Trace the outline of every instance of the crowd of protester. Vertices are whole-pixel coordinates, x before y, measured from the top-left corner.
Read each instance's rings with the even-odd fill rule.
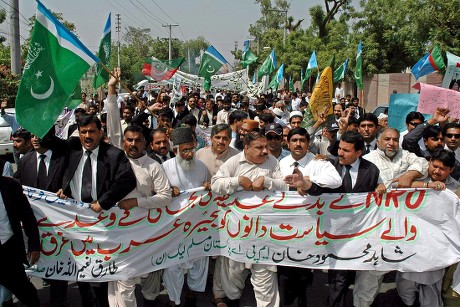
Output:
[[[449,109],[437,109],[428,121],[418,112],[410,112],[406,117],[407,132],[388,127],[388,116],[384,113],[377,116],[363,109],[358,99],[346,94],[339,86],[331,103],[333,112],[330,116],[321,114],[313,125],[304,128],[302,122],[312,93],[299,93],[282,90],[253,98],[230,91],[205,92],[191,89],[179,101],[173,101],[173,93],[166,88],[148,92],[141,89],[131,94],[117,95],[116,84],[121,72],[116,68],[108,84],[107,98],[103,100],[82,93],[82,101],[58,138],[54,129],[41,139],[14,125],[14,118],[4,112],[6,104],[2,104],[2,115],[15,129],[13,136],[15,152],[20,156],[14,176],[21,184],[53,192],[62,198],[71,198],[91,204],[91,211],[100,212],[116,205],[125,211],[137,206],[148,209],[165,207],[182,191],[201,187],[219,194],[232,194],[238,190],[253,191],[295,191],[302,195],[319,195],[323,193],[353,193],[370,192],[385,193],[393,188],[428,188],[438,190],[448,189],[458,194],[460,173],[460,125],[457,119],[449,118]],[[260,264],[241,263],[220,255],[215,260],[213,272],[209,273],[209,257],[203,257],[127,280],[97,283],[78,282],[83,306],[138,306],[135,293],[136,283],[141,285],[144,306],[162,306],[158,298],[163,288],[167,291],[170,306],[196,306],[196,292],[204,292],[208,278],[212,278],[213,301],[218,307],[237,306],[249,275],[258,306],[308,306],[314,306],[306,291],[314,278],[315,272],[310,269]],[[397,292],[406,306],[459,306],[460,297],[450,286],[456,265],[442,270],[417,273],[396,273]],[[12,263],[9,275],[0,277],[0,283],[27,306],[40,306],[37,292],[25,275],[21,257],[4,256],[4,248],[23,239],[17,232],[17,221],[0,186],[4,203],[0,208],[0,256],[3,262]],[[348,306],[347,292],[353,283],[353,306],[371,306],[386,272],[341,270],[330,269],[328,273],[328,306]],[[39,256],[38,230],[27,204],[22,204],[23,212],[17,214],[22,222],[28,238],[29,265],[35,263]],[[45,280],[50,285],[50,306],[66,306],[67,281]],[[10,162],[0,161],[5,179],[13,174]],[[8,178],[8,185],[15,186],[16,182]],[[182,294],[186,282],[187,294]],[[15,251],[20,255],[22,246]]]

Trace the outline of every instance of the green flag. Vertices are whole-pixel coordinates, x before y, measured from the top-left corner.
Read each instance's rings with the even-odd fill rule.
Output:
[[[98,56],[102,61],[96,65],[96,73],[93,82],[93,87],[96,89],[100,87],[103,84],[109,81],[110,77],[108,72],[102,67],[101,63],[103,63],[106,67],[109,66],[110,61],[111,47],[111,13],[110,13],[107,20],[106,24],[104,28],[103,35],[99,47]]]
[[[362,44],[363,43],[359,42],[358,47],[356,58],[356,63],[354,75],[355,81],[359,90],[361,90],[363,89],[363,85],[362,66]]]
[[[295,90],[294,84],[292,79],[292,75],[289,80],[289,90],[292,92],[296,91]]]
[[[333,77],[333,82],[336,83],[341,80],[344,79],[345,76],[348,63],[348,59],[346,59],[344,63],[339,66],[334,72]]]
[[[251,51],[250,51],[249,50],[243,54],[243,60],[241,62],[242,66],[245,68],[249,65],[257,61],[258,57],[254,55]]]
[[[272,51],[265,61],[264,61],[262,65],[259,69],[258,73],[258,77],[260,78],[265,75],[270,75],[272,71],[273,72],[276,67],[276,57],[275,52],[273,49]]]
[[[82,93],[80,82],[78,82],[71,97],[70,98],[67,102],[66,107],[68,107],[68,109],[74,109],[79,105],[82,103],[82,96],[81,91]]]
[[[228,63],[226,59],[211,45],[207,48],[202,57],[198,74],[198,76],[208,78],[213,75],[217,73],[217,72],[223,65]]]
[[[277,81],[277,77],[275,76],[274,76],[269,84],[269,88],[273,90],[271,91],[277,91],[279,84]]]
[[[210,77],[205,76],[204,78],[204,82],[203,87],[205,91],[210,91],[211,87],[211,81]]]
[[[40,138],[44,136],[53,125],[72,95],[80,79],[92,65],[99,61],[79,40],[76,36],[63,26],[41,2],[37,1],[38,5],[35,22],[28,53],[16,100],[16,114],[18,122],[26,129]]]

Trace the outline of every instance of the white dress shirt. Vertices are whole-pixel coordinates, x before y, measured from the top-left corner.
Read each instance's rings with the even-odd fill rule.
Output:
[[[73,198],[78,201],[81,201],[81,192],[83,171],[84,165],[86,161],[87,157],[86,151],[87,150],[83,149],[83,153],[77,168],[73,177],[69,184]],[[93,200],[97,200],[97,158],[99,150],[99,146],[93,150],[90,156],[91,160],[92,176],[92,184],[91,195]]]
[[[52,154],[52,150],[47,150],[45,153],[41,154],[37,152],[36,151],[37,165],[37,174],[38,174],[40,162],[41,162],[40,156],[43,155],[47,156],[44,159],[47,175],[49,171],[50,162]]]

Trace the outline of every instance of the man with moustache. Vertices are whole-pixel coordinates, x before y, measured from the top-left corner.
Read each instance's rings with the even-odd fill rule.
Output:
[[[150,146],[152,151],[148,156],[156,161],[161,164],[166,161],[170,159],[175,157],[174,152],[170,150],[170,142],[168,136],[166,132],[163,128],[159,128],[152,130],[151,137],[151,141]]]
[[[280,160],[280,168],[283,176],[288,176],[296,172],[300,172],[303,176],[308,178],[309,184],[309,188],[304,190],[301,194],[307,193],[311,195],[317,195],[316,191],[318,187],[324,187],[335,188],[339,187],[342,183],[341,177],[335,168],[328,160],[316,159],[314,155],[308,151],[310,139],[310,136],[306,129],[299,127],[291,130],[288,134],[287,138],[290,155]],[[307,307],[307,288],[311,283],[313,276],[311,269],[305,269],[296,267],[278,266],[278,281],[280,290],[281,306],[292,305],[297,298],[297,307]],[[290,187],[290,190],[296,190],[296,187]]]
[[[365,142],[365,146],[363,154],[364,155],[376,149],[376,137],[378,130],[378,118],[372,113],[366,113],[359,117],[358,122],[358,132],[362,135]]]
[[[375,191],[380,194],[385,193],[385,187],[380,181],[379,176],[380,172],[376,165],[366,160],[361,158],[364,148],[365,143],[361,134],[353,131],[347,131],[341,138],[338,148],[338,159],[331,161],[342,178],[342,184],[336,188],[318,187],[315,194],[328,193],[356,193],[371,192]],[[347,306],[347,296],[348,288],[353,282],[355,272],[350,270],[328,270],[329,293],[328,302],[328,306],[336,306],[343,307]],[[370,306],[374,298],[369,299],[373,294],[366,284],[363,284],[363,279],[359,279],[356,275],[354,291],[354,307]],[[310,188],[312,183],[300,177],[302,185],[297,183],[298,174],[287,176],[287,182],[292,182],[301,192]],[[376,283],[369,283],[372,286]],[[358,271],[357,274],[363,271]]]
[[[239,152],[237,150],[229,146],[231,139],[231,131],[230,127],[226,124],[219,124],[214,126],[211,131],[211,146],[199,149],[196,154],[196,158],[204,163],[207,167],[211,175],[214,176],[217,172],[220,166],[231,157],[237,154]]]
[[[235,110],[233,109],[232,108],[231,101],[227,99],[226,98],[223,102],[223,109],[221,110],[217,113],[217,117],[216,124],[229,124],[228,118],[230,113]]]
[[[20,156],[21,157],[26,154],[30,151],[34,149],[33,148],[31,141],[31,133],[23,128],[19,128],[19,129],[15,131],[12,135],[13,141],[13,146],[15,150]]]
[[[439,307],[444,306],[442,297],[443,279],[446,270],[443,269],[426,272],[397,272],[396,279],[397,290],[400,297],[407,306],[413,306],[418,296],[419,305],[425,307]],[[430,188],[436,190],[440,190],[447,189],[455,193],[460,186],[460,183],[450,176],[454,170],[456,161],[455,154],[447,149],[438,149],[431,155],[428,170],[428,177],[421,181],[414,181],[411,186],[413,188]],[[448,269],[453,271],[452,266]],[[456,302],[458,306],[458,297]],[[452,291],[452,288],[448,288]]]
[[[385,186],[385,189],[389,189],[393,186],[399,188],[410,188],[415,179],[426,177],[427,171],[428,163],[425,159],[417,156],[415,154],[399,148],[399,131],[393,128],[386,128],[381,133],[376,142],[377,149],[362,157],[364,159],[371,162],[376,165],[380,172],[380,178]],[[356,275],[354,294],[354,299],[356,306],[370,306],[374,300],[383,278],[387,271],[358,271]]]
[[[63,186],[57,193],[59,197],[64,198],[71,197],[75,200],[90,203],[90,209],[97,213],[109,209],[124,197],[136,187],[136,179],[129,162],[123,151],[113,146],[101,141],[103,134],[101,123],[97,116],[91,115],[84,115],[77,120],[81,145],[71,150],[69,154],[69,162],[63,177]],[[83,306],[108,306],[107,287],[107,282],[96,283],[78,282]]]
[[[270,191],[274,191],[278,190],[283,191],[288,189],[288,186],[284,183],[277,159],[269,154],[268,143],[265,135],[253,133],[248,133],[244,138],[244,151],[234,156],[225,162],[220,168],[216,175],[212,179],[212,191],[222,195],[235,193],[240,186],[246,191],[261,191],[265,189]],[[278,284],[276,274],[276,266],[272,265],[241,263],[228,259],[229,265],[226,267],[222,266],[221,277],[222,288],[226,297],[232,300],[239,300],[245,285],[245,281],[248,274],[246,267],[252,271],[251,280],[254,289],[257,306],[275,307],[280,305],[280,299],[278,289]]]
[[[136,188],[117,203],[119,208],[126,210],[136,207],[149,209],[165,207],[170,204],[171,198],[171,189],[167,178],[162,168],[157,162],[146,155],[145,149],[147,143],[143,133],[143,128],[136,124],[132,124],[124,130],[123,149],[136,176]],[[137,307],[135,292],[136,278],[131,279],[108,282],[108,291],[109,305],[113,307]],[[110,135],[121,136],[121,127],[119,117],[119,113],[116,100],[116,84],[121,74],[120,69],[115,69],[108,83],[108,95],[106,103],[108,123],[107,127]],[[162,271],[155,271],[150,273],[139,276],[142,287],[142,292],[144,299],[144,305],[148,307],[155,305],[155,301],[160,291]],[[122,138],[118,136],[118,140],[112,139],[115,144],[120,144]]]
[[[206,189],[210,189],[210,174],[205,164],[195,158],[196,139],[191,127],[178,127],[173,130],[172,135],[172,139],[176,156],[162,164],[164,170],[169,180],[173,190],[173,196],[179,195],[181,191],[202,187]],[[163,280],[168,293],[171,305],[180,305],[181,301],[181,296],[184,280],[184,270],[188,268],[187,282],[188,286],[191,291],[187,297],[189,301],[186,303],[192,305],[195,298],[194,292],[205,292],[208,269],[208,256],[196,259],[164,269]]]
[[[243,123],[238,132],[236,136],[236,138],[233,144],[233,147],[241,152],[244,148],[244,141],[245,135],[252,133],[260,133],[259,124],[260,123],[256,120],[245,119],[244,118]]]

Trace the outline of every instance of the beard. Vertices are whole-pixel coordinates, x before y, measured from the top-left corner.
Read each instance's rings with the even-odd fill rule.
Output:
[[[244,148],[244,138],[241,138],[241,135],[238,133],[237,132],[236,138],[234,144],[235,148],[240,151],[242,151]]]
[[[195,165],[195,161],[193,157],[191,160],[187,160],[183,159],[180,155],[177,155],[176,158],[176,160],[179,166],[185,171],[189,171],[193,169]]]

